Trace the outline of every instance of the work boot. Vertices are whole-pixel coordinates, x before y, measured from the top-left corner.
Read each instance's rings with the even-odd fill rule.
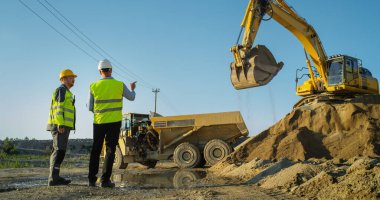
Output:
[[[89,182],[88,185],[90,187],[95,187],[96,186],[96,182]]]
[[[103,182],[101,183],[101,187],[106,188],[114,188],[115,187],[115,183],[113,183],[110,181],[105,181],[107,182]]]
[[[63,185],[67,185],[71,183],[71,180],[62,178],[63,177],[59,177],[58,180],[51,180],[48,182],[48,186],[54,186]]]
[[[95,175],[95,177],[89,178],[88,181],[88,186],[91,187],[95,187],[96,185],[96,183],[98,179]]]

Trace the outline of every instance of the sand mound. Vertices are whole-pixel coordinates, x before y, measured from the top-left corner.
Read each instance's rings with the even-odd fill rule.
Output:
[[[231,177],[235,176],[249,184],[255,184],[263,188],[280,190],[283,192],[287,192],[300,197],[305,197],[308,199],[373,199],[380,198],[380,160],[366,157],[357,157],[343,163],[337,163],[332,160],[321,162],[300,161],[296,162],[285,159],[275,162],[264,161],[268,163],[264,165],[255,163],[262,163],[264,160],[255,159],[248,163],[237,166],[231,167],[233,164],[223,170],[223,174],[218,175]],[[238,174],[239,170],[242,174]],[[216,170],[216,173],[221,171]],[[216,169],[212,168],[211,171]],[[233,169],[230,171],[227,169]]]
[[[252,138],[231,155],[227,162],[240,163],[248,162],[257,157],[261,159],[279,159],[285,157],[292,160],[306,160],[310,158],[323,158],[327,159],[336,158],[347,159],[357,156],[371,156],[380,157],[380,104],[365,105],[361,103],[349,104],[330,104],[320,103],[312,106],[302,107],[294,110],[273,126]]]
[[[281,171],[275,175],[268,178],[259,183],[260,186],[264,188],[276,188],[288,191],[292,188],[301,184],[312,178],[322,171],[322,166],[300,163],[298,163]]]
[[[254,159],[248,163],[238,166],[233,164],[229,165],[218,165],[214,167],[211,168],[210,171],[219,176],[230,177],[237,178],[246,181],[252,177],[258,174],[264,170],[265,169],[273,165],[274,164],[272,161],[268,160],[261,160],[257,158]]]
[[[323,199],[373,199],[380,198],[380,167],[379,160],[364,158],[365,159],[360,159],[350,166],[343,175],[338,173],[338,174],[333,171],[322,172],[298,187],[292,192],[295,194],[303,197]]]
[[[371,199],[380,198],[380,104],[349,103],[345,104],[333,104],[319,103],[312,106],[306,106],[295,109],[274,125],[256,136],[249,139],[239,146],[223,161],[210,168],[210,172],[225,177],[235,177],[245,181],[250,184],[255,184],[268,189],[279,189],[283,191],[290,192],[298,196],[316,199]]]

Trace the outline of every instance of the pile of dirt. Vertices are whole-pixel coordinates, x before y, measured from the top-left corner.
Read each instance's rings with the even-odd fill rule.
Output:
[[[243,165],[233,165],[235,164],[229,165],[215,165],[209,170],[213,172],[213,174],[219,176],[237,178],[237,179],[246,180],[258,174],[265,169],[273,165],[275,163],[269,160],[262,160],[257,158],[250,161],[250,162]]]
[[[211,168],[210,171],[217,175],[231,178],[234,177],[244,181],[246,184],[254,184],[265,189],[274,190],[284,192],[301,197],[309,199],[373,199],[380,198],[380,160],[367,157],[356,157],[341,163],[339,159],[331,160],[321,160],[313,159],[306,161],[301,161],[295,162],[287,159],[283,159],[277,162],[273,162],[256,159],[254,161],[233,167],[229,166],[223,170],[215,170],[215,168]],[[251,163],[264,163],[268,163],[264,165],[255,165]],[[227,169],[233,169],[229,173]]]
[[[306,106],[295,109],[274,125],[238,147],[237,151],[230,155],[226,162],[233,163],[247,163],[257,157],[263,159],[278,160],[285,157],[291,160],[306,160],[310,158],[321,158],[330,159],[334,158],[346,160],[356,156],[367,156],[380,157],[380,104],[372,104],[366,105],[362,103],[332,104],[320,103],[310,106]]]
[[[292,166],[280,171],[275,175],[268,178],[263,181],[260,182],[259,185],[264,188],[276,188],[288,191],[294,187],[299,185],[314,177],[322,171],[322,167],[317,165],[308,164],[302,163],[297,163]]]
[[[220,176],[239,179],[266,189],[278,189],[302,197],[323,199],[350,198],[380,198],[380,160],[380,104],[370,104],[356,103],[336,104],[318,103],[310,106],[305,106],[295,109],[274,125],[256,136],[249,139],[239,146],[226,159],[210,168],[210,172]]]
[[[311,179],[304,183],[293,189],[292,193],[302,197],[325,199],[373,199],[380,198],[380,160],[368,159],[359,159],[343,171],[341,166],[340,174],[335,171],[323,171]]]

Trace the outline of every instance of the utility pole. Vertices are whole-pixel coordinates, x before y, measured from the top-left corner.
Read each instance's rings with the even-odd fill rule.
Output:
[[[155,93],[155,100],[154,113],[156,113],[157,99],[157,93],[161,91],[160,90],[159,88],[155,88],[157,89],[152,89],[152,92]]]

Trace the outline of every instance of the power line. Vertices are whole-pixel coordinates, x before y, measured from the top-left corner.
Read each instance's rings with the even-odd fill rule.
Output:
[[[30,11],[43,21],[51,28],[61,36],[68,41],[73,45],[79,49],[84,53],[97,62],[99,60],[95,58],[95,57],[91,55],[86,51],[82,48],[76,44],[71,40],[68,38],[53,26],[49,23],[37,13],[31,8],[27,5],[21,0],[18,1]]]
[[[101,51],[110,58],[118,64],[118,65],[123,66],[119,61],[102,48],[96,43],[92,40],[85,34],[75,25],[66,17],[55,7],[46,0],[43,0],[53,9],[66,21],[78,32],[85,38]],[[153,85],[138,75],[127,69],[126,69],[116,66],[118,68],[125,73],[129,75],[130,73],[132,78],[133,77],[147,84],[149,87],[154,88],[154,85]],[[76,33],[75,33],[77,36],[101,56],[106,57],[98,51],[93,47],[89,45],[87,41],[85,41]],[[58,17],[50,11],[56,18]],[[72,32],[74,31],[72,29],[68,27]],[[66,27],[68,26],[64,23]],[[46,8],[45,4],[44,7]],[[40,2],[41,4],[40,0],[38,0]],[[60,21],[63,23],[61,20]]]
[[[98,62],[99,59],[96,58],[82,48],[78,45],[76,44],[62,33],[48,22],[36,12],[30,7],[27,5],[21,0],[18,1],[30,11],[43,21],[51,28],[61,36],[68,41],[73,45],[76,47],[91,58],[96,62]],[[125,77],[116,72],[113,72],[122,78],[126,78]]]
[[[68,41],[73,45],[84,53],[91,58],[97,63],[99,59],[96,58],[88,52],[75,43],[67,37],[56,28],[52,25],[35,11],[21,0],[18,1],[40,19],[45,22],[45,23],[62,37]],[[121,63],[103,49],[87,36],[77,27],[68,19],[52,5],[46,0],[43,0],[52,8],[75,29],[89,41],[101,51],[116,62],[117,64],[122,65]],[[56,15],[44,4],[39,0],[38,1],[38,2],[63,24],[81,40],[86,43],[87,47],[88,46],[102,57],[106,57],[81,37],[71,28]],[[131,71],[126,69],[124,69],[116,65],[114,66],[125,73],[129,73],[133,75],[137,79],[142,81],[142,84],[140,83],[141,86],[148,88],[154,88],[154,85],[150,83]],[[177,113],[178,113],[178,111],[170,102],[166,95],[162,93],[162,95],[166,100],[165,104],[166,103],[171,109]],[[118,72],[114,71],[114,73],[122,78],[128,79],[130,79],[125,76],[118,73]]]
[[[38,3],[41,5],[49,12],[58,20],[67,28],[81,40],[89,47],[93,50],[99,55],[102,57],[104,57],[101,53],[94,48],[86,41],[77,33],[69,26],[63,21],[54,13],[44,4],[39,0],[38,1]]]
[[[100,61],[92,55],[77,44],[71,40],[52,25],[46,20],[42,17],[35,11],[21,0],[18,1],[30,11],[43,21],[51,28],[56,32],[62,37],[68,41],[84,53],[91,58],[96,62]],[[42,5],[54,16],[62,23],[65,25],[67,25],[55,15],[45,6],[40,1],[38,2]],[[126,79],[133,80],[125,76],[115,71],[114,72],[114,73],[124,79]],[[140,85],[142,86],[150,89],[150,87],[146,86],[143,84]],[[73,30],[66,26],[68,28],[72,31],[73,31]],[[77,37],[81,38],[77,35]],[[76,32],[72,32],[74,33]],[[105,57],[104,55],[103,57]],[[115,67],[117,67],[116,65]]]
[[[63,21],[53,12],[44,4],[39,0],[38,1],[40,5],[41,5],[49,12],[67,28],[74,34],[89,47],[93,50],[99,55],[102,57],[107,57],[105,56],[96,49],[84,39],[75,31],[68,25]],[[44,1],[47,2],[46,0]],[[132,81],[132,78],[131,79]]]
[[[174,104],[171,103],[167,95],[165,95],[167,94],[161,91],[161,96],[167,101],[164,101],[171,110],[174,111],[175,114],[179,114],[180,113],[179,111]]]

